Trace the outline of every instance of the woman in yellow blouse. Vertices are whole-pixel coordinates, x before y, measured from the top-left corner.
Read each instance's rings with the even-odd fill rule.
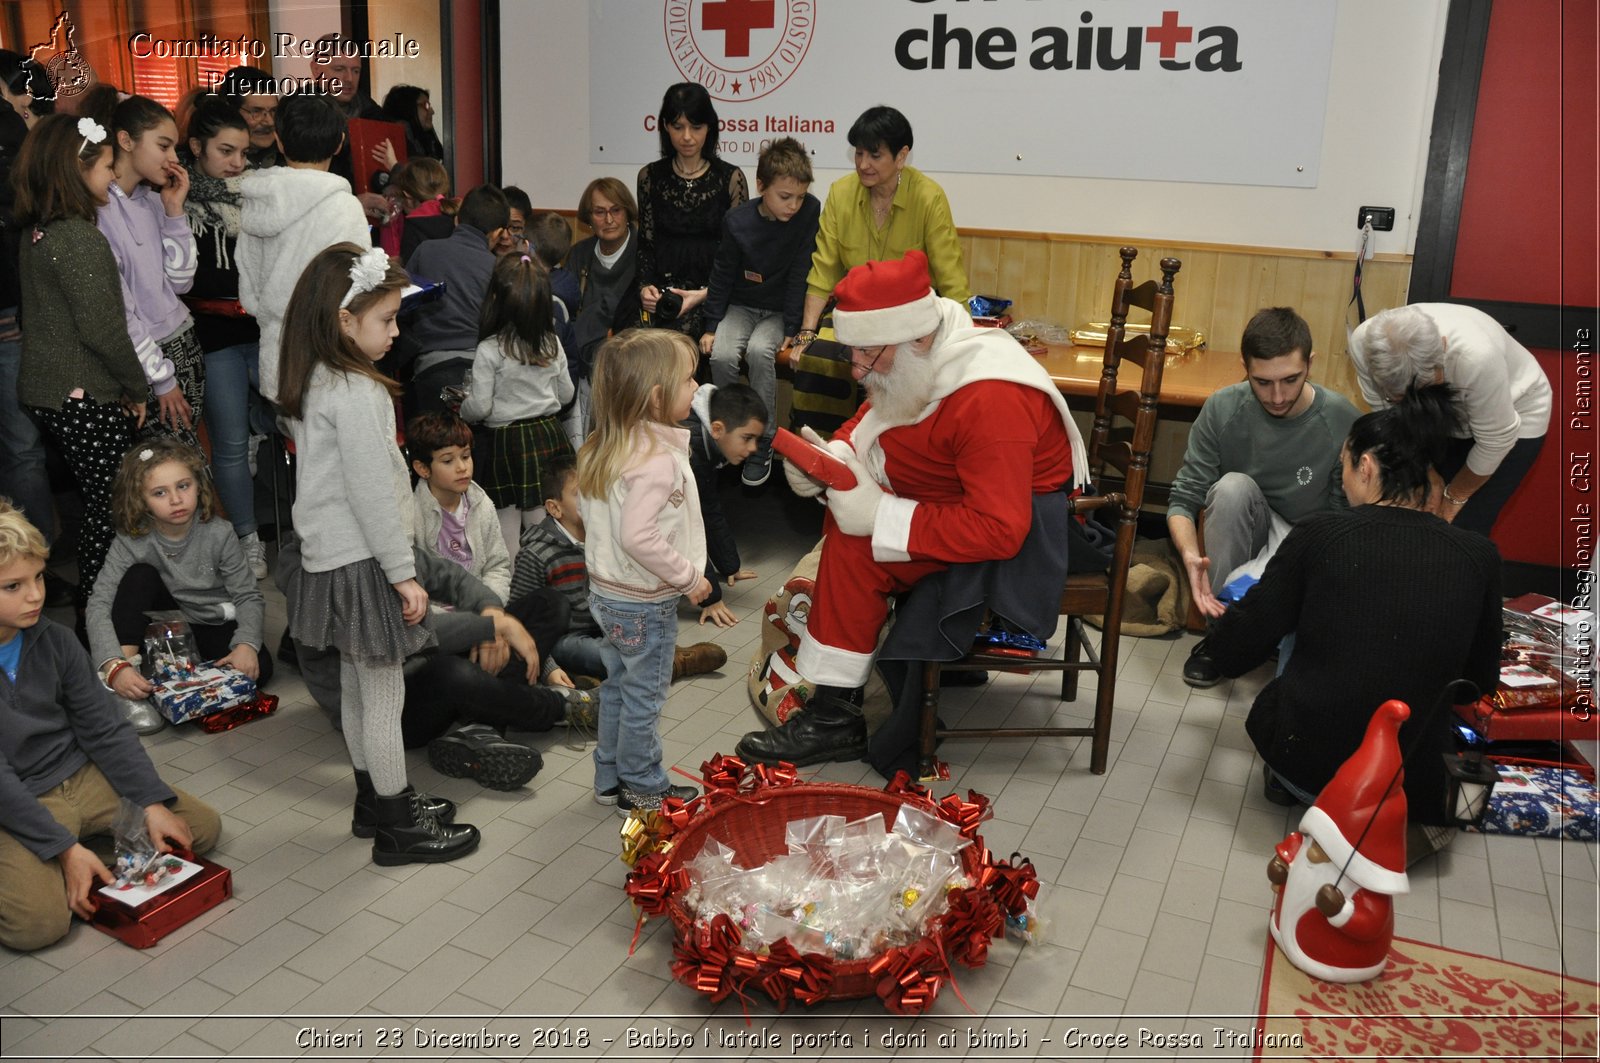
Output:
[[[867,109],[852,126],[847,137],[854,150],[855,171],[833,183],[823,206],[800,330],[790,353],[796,370],[793,420],[827,434],[852,414],[857,406],[855,387],[848,373],[848,361],[837,361],[831,343],[812,346],[823,310],[834,287],[849,269],[868,261],[895,260],[914,248],[927,254],[934,290],[941,296],[965,303],[971,295],[950,207],[941,186],[906,162],[912,147],[912,128],[905,116],[893,107],[878,106]],[[841,365],[844,373],[831,371]]]

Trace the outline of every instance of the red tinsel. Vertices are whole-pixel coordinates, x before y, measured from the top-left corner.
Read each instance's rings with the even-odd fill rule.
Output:
[[[670,871],[665,870],[667,856],[659,852],[650,854],[640,859],[626,877],[625,892],[646,915],[658,916],[666,913],[672,896],[690,886],[690,877],[687,871],[681,867]]]
[[[1014,852],[1009,860],[992,862],[993,875],[986,873],[983,877],[993,894],[996,901],[1008,916],[1022,915],[1030,900],[1037,896],[1039,889],[1036,872],[1030,860]]]
[[[990,799],[969,788],[967,800],[963,801],[954,793],[949,794],[938,803],[939,815],[958,829],[961,835],[970,840],[975,839],[980,825],[989,815]]]
[[[934,943],[925,938],[908,947],[890,949],[870,965],[869,972],[878,979],[876,992],[888,1010],[897,1014],[918,1015],[933,1003],[949,969]]]
[[[940,935],[945,943],[947,955],[970,968],[977,968],[986,964],[989,940],[1002,938],[1004,921],[1000,911],[991,895],[983,889],[956,889],[947,894],[948,909],[938,920]]]

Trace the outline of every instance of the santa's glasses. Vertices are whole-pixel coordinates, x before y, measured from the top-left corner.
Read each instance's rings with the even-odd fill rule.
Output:
[[[851,364],[862,369],[863,374],[871,373],[876,363],[884,352],[888,350],[891,344],[885,344],[875,347],[860,347],[847,345]],[[860,360],[864,358],[870,358],[863,366]]]

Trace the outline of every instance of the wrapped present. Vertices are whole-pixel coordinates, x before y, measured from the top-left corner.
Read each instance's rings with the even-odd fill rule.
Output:
[[[1481,831],[1488,833],[1560,838],[1592,842],[1600,838],[1596,817],[1600,812],[1600,795],[1593,780],[1574,768],[1551,765],[1496,764],[1499,775]]]
[[[1207,349],[1207,338],[1201,330],[1173,325],[1169,327],[1165,352],[1168,356]],[[1069,332],[1069,342],[1076,346],[1104,347],[1107,343],[1110,326],[1110,322],[1091,322]],[[1124,328],[1125,336],[1147,335],[1151,329],[1149,323],[1127,323]]]
[[[181,849],[157,858],[157,866],[146,870],[139,881],[122,887],[109,886],[99,889],[93,897],[96,906],[92,926],[134,948],[147,948],[204,912],[222,903],[232,895],[231,870]]]
[[[182,660],[163,659],[157,665],[151,678],[155,688],[151,700],[161,714],[171,723],[177,724],[199,719],[254,701],[257,692],[254,681],[235,669],[219,667],[214,663],[191,664]]]

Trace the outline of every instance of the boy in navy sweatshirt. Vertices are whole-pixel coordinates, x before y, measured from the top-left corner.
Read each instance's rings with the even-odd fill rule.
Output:
[[[775,355],[800,329],[806,288],[820,217],[820,202],[806,190],[814,180],[808,156],[799,142],[787,137],[774,141],[760,154],[757,170],[758,196],[727,213],[704,307],[706,331],[699,346],[710,357],[713,383],[720,388],[737,382],[741,356],[747,365],[749,382],[767,410],[767,426],[754,453],[743,462],[742,481],[753,488],[766,482],[771,470],[771,438],[775,434],[776,388]]]

